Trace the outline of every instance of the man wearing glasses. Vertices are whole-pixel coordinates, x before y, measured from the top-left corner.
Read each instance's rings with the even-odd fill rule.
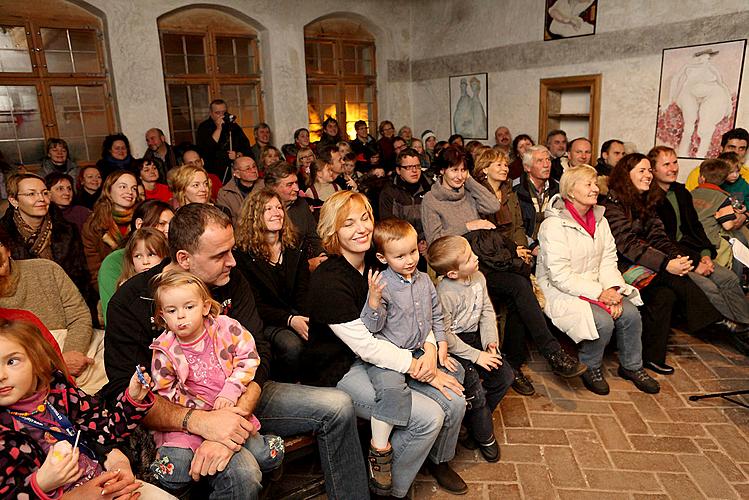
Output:
[[[424,196],[431,188],[431,184],[422,173],[418,151],[411,148],[405,148],[397,155],[396,162],[395,175],[390,183],[386,184],[379,197],[379,218],[396,217],[408,221],[417,230],[419,251],[423,256],[428,250],[421,220],[421,211],[420,206]],[[420,266],[424,264],[424,259],[420,259]]]
[[[255,161],[252,157],[246,156],[235,158],[232,164],[232,177],[218,192],[216,205],[226,213],[231,216],[234,227],[238,226],[242,205],[246,197],[252,192],[254,188],[263,188],[263,182],[261,178],[259,181],[259,172]]]

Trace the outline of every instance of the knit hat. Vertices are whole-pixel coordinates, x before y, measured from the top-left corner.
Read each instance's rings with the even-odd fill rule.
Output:
[[[431,137],[433,137],[437,139],[436,135],[430,130],[425,130],[422,134],[421,136],[422,144],[426,145],[426,141]]]

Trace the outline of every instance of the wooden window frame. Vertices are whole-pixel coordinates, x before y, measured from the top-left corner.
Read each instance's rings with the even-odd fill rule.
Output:
[[[51,89],[56,86],[102,86],[105,97],[105,105],[108,133],[114,133],[117,129],[111,85],[104,49],[104,36],[100,25],[92,25],[90,20],[66,19],[58,19],[44,16],[32,17],[0,16],[0,25],[22,27],[25,31],[30,60],[32,67],[31,72],[0,72],[0,86],[32,86],[36,88],[40,115],[45,140],[60,136]],[[76,73],[51,73],[47,70],[46,57],[41,34],[42,28],[63,29],[74,31],[93,31],[97,40],[96,47],[97,57],[101,71],[97,73],[86,72]],[[98,158],[93,160],[76,160],[79,166],[86,166],[95,164]],[[39,166],[38,162],[33,163],[24,163],[24,166]]]
[[[540,79],[539,129],[538,143],[542,145],[548,132],[558,127],[549,126],[550,120],[560,120],[565,118],[588,119],[589,139],[591,141],[594,160],[598,145],[600,118],[601,74],[593,74],[591,75],[572,76],[556,78]],[[552,92],[564,92],[566,90],[584,90],[588,92],[590,108],[588,113],[555,113],[549,111],[552,106]]]

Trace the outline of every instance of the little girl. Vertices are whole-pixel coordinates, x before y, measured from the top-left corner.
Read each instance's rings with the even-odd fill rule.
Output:
[[[191,273],[181,270],[171,270],[154,277],[155,320],[162,326],[166,325],[166,330],[149,346],[153,349],[152,372],[154,379],[154,391],[174,403],[193,409],[209,410],[233,407],[253,378],[260,361],[252,335],[237,321],[227,316],[219,315],[220,306],[211,296],[205,284]],[[162,485],[175,490],[188,485],[192,479],[189,474],[194,453],[203,441],[202,437],[184,432],[156,432],[155,437],[159,458],[153,468]],[[283,441],[280,437],[256,433],[249,437],[242,448],[227,465],[223,472],[217,472],[216,479],[225,474],[231,475],[232,467],[242,466],[245,460],[235,460],[236,455],[252,453],[264,473],[280,467],[284,453]],[[253,415],[250,420],[257,431],[261,424]]]
[[[122,272],[117,283],[118,288],[131,277],[142,272],[150,269],[162,260],[169,255],[167,239],[162,232],[154,228],[142,228],[134,231],[124,249]]]
[[[94,491],[97,497],[124,496],[141,488],[134,480],[128,459],[114,446],[130,433],[153,405],[153,396],[148,390],[149,376],[142,373],[146,386],[134,374],[128,388],[113,407],[94,397],[88,395],[70,383],[66,366],[57,352],[33,324],[20,321],[0,320],[0,498],[58,498],[67,491],[73,499]]]

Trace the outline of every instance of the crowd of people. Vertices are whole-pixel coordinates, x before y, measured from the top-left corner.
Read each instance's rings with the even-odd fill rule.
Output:
[[[745,165],[749,132],[738,127],[723,135],[721,156],[704,161],[681,185],[676,151],[659,145],[643,155],[618,138],[605,141],[595,162],[590,138],[568,139],[563,130],[553,130],[539,146],[528,133],[513,137],[508,127],[498,127],[492,146],[455,135],[442,142],[430,129],[415,137],[411,128],[381,121],[375,138],[364,121],[355,122],[356,137],[349,139],[334,117],[327,117],[315,143],[306,127],[295,131],[290,143],[275,148],[270,126],[258,123],[250,140],[222,100],[214,100],[196,134],[197,144],[170,145],[159,128],[145,132],[146,155],[134,159],[125,134],[108,135],[96,165],[77,166],[64,139],[50,139],[41,166],[6,177],[7,210],[0,223],[0,495],[6,497],[72,498],[93,492],[104,498],[174,498],[198,489],[214,498],[256,498],[271,476],[278,480],[286,437],[311,433],[316,439],[328,498],[405,497],[422,465],[451,494],[467,493],[467,485],[449,463],[459,446],[478,450],[489,463],[501,460],[491,416],[509,389],[527,397],[535,393],[532,379],[523,372],[531,340],[559,378],[581,378],[584,388],[603,397],[610,391],[602,363],[608,344],[618,352],[618,375],[645,393],[659,393],[658,377],[675,373],[666,356],[672,326],[708,339],[726,335],[743,355],[749,352],[749,308],[746,270],[733,247],[749,244],[745,198],[749,193],[749,166]],[[363,454],[356,418],[367,421],[370,440]]]

